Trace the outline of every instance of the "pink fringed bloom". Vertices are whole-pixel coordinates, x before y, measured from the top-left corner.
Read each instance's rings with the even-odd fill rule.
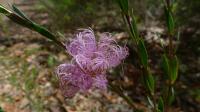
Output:
[[[95,36],[92,30],[90,29],[85,29],[77,34],[75,38],[71,41],[69,45],[66,45],[67,52],[73,57],[72,62],[71,64],[61,64],[61,65],[57,67],[57,75],[59,79],[60,83],[60,87],[62,88],[63,92],[66,97],[72,97],[79,91],[85,92],[89,89],[93,87],[94,87],[105,90],[107,86],[106,71],[111,68],[115,67],[120,64],[123,59],[125,59],[128,54],[128,49],[125,47],[120,47],[112,37],[109,33],[102,33],[98,41],[96,41]]]

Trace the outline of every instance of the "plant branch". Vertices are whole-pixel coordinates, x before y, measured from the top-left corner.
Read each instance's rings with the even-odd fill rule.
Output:
[[[37,32],[47,38],[54,42],[55,44],[63,48],[64,50],[65,48],[64,44],[57,40],[57,37],[45,28],[43,26],[39,26],[41,25],[35,23],[24,16],[22,12],[13,5],[13,7],[15,11],[15,13],[14,13],[11,11],[7,9],[0,4],[0,13],[4,14],[6,16],[11,20],[16,23],[29,29]]]

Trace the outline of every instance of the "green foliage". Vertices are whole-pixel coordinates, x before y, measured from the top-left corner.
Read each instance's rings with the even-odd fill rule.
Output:
[[[27,16],[26,18],[26,15],[22,12],[13,4],[12,7],[13,11],[21,17],[26,20],[32,23],[30,19],[29,20]]]
[[[170,69],[169,66],[169,61],[165,53],[162,57],[162,66],[165,74],[168,75],[169,75],[169,72],[170,74],[169,69]],[[169,77],[171,76],[167,76]]]
[[[166,21],[168,30],[170,33],[172,35],[174,31],[174,25],[175,27],[174,23],[174,20],[172,15],[171,10],[170,10],[166,8],[165,7]]]
[[[132,24],[131,29],[135,38],[136,43],[137,42],[139,38],[139,31],[138,30],[136,21],[134,16],[131,12],[132,16],[131,14],[132,19],[131,17],[132,21]]]
[[[129,1],[127,0],[116,0],[116,1],[120,7],[123,13],[128,14],[129,8]]]
[[[131,33],[131,38],[132,36],[134,43],[135,41],[135,46],[137,50],[136,50],[139,56],[140,61],[139,66],[141,67],[142,65],[142,70],[141,68],[143,74],[144,84],[148,92],[148,95],[151,97],[147,97],[150,102],[151,106],[156,110],[156,106],[155,108],[156,103],[154,99],[155,91],[155,80],[152,74],[151,73],[150,68],[148,64],[148,56],[146,48],[144,44],[144,43],[143,39],[139,36],[139,33],[137,28],[137,24],[134,17],[133,13],[130,14],[128,10],[129,9],[128,4],[128,0],[116,0],[116,1],[119,5],[122,11],[124,19],[124,21],[127,25],[129,29],[128,29]]]
[[[174,19],[172,13],[172,7],[169,7],[165,6],[165,10],[166,20],[168,31],[171,35],[173,35],[175,26]]]
[[[17,7],[13,5],[12,8],[13,6],[13,10],[15,13],[12,12],[8,10],[4,7],[1,4],[0,6],[0,13],[2,13],[6,16],[11,20],[17,23],[18,24],[30,29],[39,33],[49,39],[53,41],[54,43],[63,48],[65,48],[63,44],[57,40],[56,36],[54,35],[45,28],[42,26],[35,23],[26,17]]]
[[[148,74],[144,74],[146,75],[145,78],[145,83],[146,87],[150,92],[151,95],[154,95],[155,87],[155,81],[153,76],[149,71]]]
[[[138,45],[138,51],[141,61],[142,65],[146,68],[148,67],[148,56],[146,48],[142,39],[140,39]]]
[[[178,60],[176,56],[172,57],[174,58],[169,59],[166,55],[165,53],[162,58],[162,63],[163,69],[168,78],[168,79],[170,82],[171,83],[164,86],[166,87],[163,87],[168,89],[164,90],[163,94],[164,94],[165,99],[164,99],[166,104],[170,105],[174,100],[175,98],[175,93],[174,88],[173,86],[178,76]]]
[[[144,81],[146,89],[150,92],[150,96],[148,93],[148,100],[151,106],[155,108],[155,103],[157,103],[156,109],[160,112],[164,112],[165,103],[171,104],[175,98],[175,93],[173,85],[177,79],[178,75],[178,68],[179,64],[178,59],[174,51],[171,56],[171,54],[163,54],[162,59],[162,65],[165,73],[168,79],[166,80],[167,84],[165,85],[167,88],[165,92],[167,95],[155,100],[154,97],[156,91],[155,85],[156,81],[150,71],[150,68],[148,62],[148,56],[147,49],[145,46],[144,40],[141,38],[137,27],[138,21],[136,21],[135,17],[132,12],[129,11],[132,1],[124,0],[116,0],[123,13],[126,18],[126,23],[128,24],[131,35],[136,42],[136,50],[139,55],[140,61],[138,68],[142,67],[144,77]],[[86,21],[92,22],[90,18],[95,15],[95,13],[99,11],[99,6],[98,5],[100,0],[95,1],[77,0],[62,0],[58,1],[54,0],[41,0],[46,10],[50,12],[50,15],[53,19],[53,23],[60,27],[61,26],[65,27],[65,25],[70,25],[74,24],[81,26],[81,24],[87,24]],[[189,9],[184,11],[188,13],[182,13],[179,19],[183,21],[188,18],[193,18],[193,12],[199,12],[198,7],[199,9],[200,2],[196,0],[190,1],[184,1],[186,2],[179,1],[169,7],[165,5],[165,13],[168,32],[168,37],[175,37],[176,26],[175,22],[174,13],[177,10],[183,10],[179,4],[181,4]],[[45,28],[33,22],[28,18],[26,17],[24,13],[19,10],[16,6],[13,6],[13,11],[16,13],[13,13],[2,6],[0,6],[0,13],[2,13],[9,17],[10,19],[19,24],[35,31],[46,37],[62,47],[63,47],[62,43],[58,41],[56,37]],[[25,87],[25,91],[29,94],[33,91],[36,86],[35,81],[37,77],[38,73],[38,68],[34,67],[30,69],[27,68],[28,64],[27,63],[22,66],[23,72],[21,72],[27,76],[24,79]],[[134,102],[131,98],[123,93],[123,89],[120,87],[116,87],[111,85],[111,90],[115,91],[122,97],[132,106]],[[52,67],[55,65],[56,61],[53,55],[50,55],[47,60],[48,67]],[[42,107],[41,101],[35,100],[33,102],[34,108],[38,108],[40,110]],[[17,77],[14,73],[10,79],[13,85],[17,84]],[[155,0],[147,0],[143,3],[154,3],[157,5],[157,2],[155,3]],[[141,8],[137,10],[141,10],[145,8]],[[177,38],[179,38],[179,32]],[[170,82],[168,85],[168,80]],[[149,8],[146,9],[149,10]]]
[[[178,58],[175,56],[170,59],[169,59],[166,55],[165,53],[162,57],[162,66],[165,73],[167,75],[171,82],[169,83],[173,84],[174,84],[174,83],[176,80],[178,76]]]
[[[10,11],[5,8],[0,4],[0,13],[2,13],[6,15],[12,12],[10,12]]]
[[[164,102],[162,98],[163,97],[160,97],[158,103],[158,112],[164,112]]]
[[[167,37],[169,37],[170,42],[169,47],[169,54],[164,54],[162,58],[163,62],[162,65],[164,69],[164,71],[167,75],[170,82],[170,84],[165,85],[168,89],[167,88],[166,95],[164,100],[164,102],[162,98],[159,99],[158,104],[155,98],[155,80],[153,76],[150,71],[150,68],[148,64],[148,57],[147,50],[144,44],[143,40],[139,35],[138,29],[137,28],[137,24],[133,15],[133,13],[129,14],[128,7],[128,2],[125,0],[126,1],[120,0],[116,0],[116,1],[119,5],[122,11],[124,18],[124,20],[128,27],[130,32],[131,32],[131,36],[136,43],[136,50],[139,56],[140,60],[140,66],[145,67],[143,68],[142,69],[143,77],[145,86],[149,93],[147,98],[150,104],[153,108],[153,111],[156,112],[157,109],[160,112],[166,111],[164,109],[164,103],[167,102],[167,104],[171,104],[173,101],[175,97],[175,94],[173,86],[178,76],[178,59],[176,56],[174,51],[177,49],[173,47],[172,37],[176,37],[174,36],[175,32],[175,21],[173,15],[174,7],[176,8],[177,6],[178,5],[173,2],[172,4],[171,2],[167,0],[163,0],[165,11],[167,27],[168,30]],[[158,108],[155,106],[158,105]]]
[[[173,85],[176,80],[178,76],[178,60],[176,56],[174,56],[170,61],[170,67],[171,81],[173,82],[171,82]]]
[[[166,2],[163,0],[165,6],[165,10],[167,26],[168,29],[167,36],[169,39],[169,47],[168,54],[165,53],[163,56],[163,68],[168,77],[169,83],[168,83],[165,85],[167,89],[166,88],[165,92],[163,96],[164,96],[164,101],[165,105],[171,105],[175,98],[175,94],[174,87],[175,82],[178,76],[178,59],[176,55],[174,55],[176,52],[176,48],[174,47],[172,37],[176,37],[175,29],[175,25],[173,15],[173,8],[175,3],[173,1],[167,0],[166,1]]]

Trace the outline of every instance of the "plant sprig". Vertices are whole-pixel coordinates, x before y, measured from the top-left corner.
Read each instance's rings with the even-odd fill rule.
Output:
[[[23,12],[14,5],[12,5],[12,7],[13,11],[6,9],[4,6],[0,4],[0,13],[4,14],[6,16],[11,20],[16,23],[29,29],[35,31],[39,33],[45,37],[52,41],[57,45],[63,48],[65,48],[64,44],[60,42],[57,38],[57,37],[44,27],[34,22],[27,18]]]
[[[164,107],[163,111],[168,111],[168,105],[169,107],[175,98],[175,94],[174,85],[178,77],[178,72],[179,64],[178,57],[176,55],[176,50],[175,46],[173,42],[173,38],[176,37],[175,23],[173,13],[173,2],[172,4],[171,0],[163,0],[164,7],[166,19],[166,26],[168,30],[167,33],[167,37],[169,38],[169,42],[168,49],[166,51],[168,50],[168,52],[164,52],[163,56],[162,57],[162,64],[164,72],[167,77],[166,86],[163,92],[163,101]],[[179,31],[178,33],[178,39],[179,37]]]
[[[143,78],[144,84],[148,92],[148,96],[150,96],[152,101],[153,101],[153,111],[156,112],[156,106],[155,93],[155,80],[151,72],[148,62],[148,55],[146,47],[144,43],[144,42],[143,38],[140,37],[139,32],[137,27],[137,23],[134,16],[133,12],[130,12],[129,9],[129,4],[128,0],[116,0],[121,9],[122,14],[124,19],[123,19],[126,24],[127,24],[128,28],[128,29],[131,34],[132,39],[135,44],[134,48],[135,46],[137,53],[137,54],[140,60],[140,66],[143,74]]]

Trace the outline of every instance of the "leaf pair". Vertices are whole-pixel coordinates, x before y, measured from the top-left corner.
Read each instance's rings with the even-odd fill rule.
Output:
[[[164,70],[171,82],[170,83],[170,84],[174,84],[178,76],[178,59],[175,55],[174,57],[170,59],[164,54],[162,58],[162,65]]]

